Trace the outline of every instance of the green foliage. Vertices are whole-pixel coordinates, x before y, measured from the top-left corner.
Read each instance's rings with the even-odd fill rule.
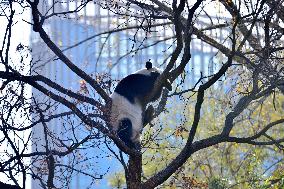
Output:
[[[223,179],[217,178],[212,178],[209,180],[208,189],[226,189],[227,187],[227,181]]]
[[[112,188],[116,188],[119,189],[125,188],[125,184],[126,182],[125,178],[124,173],[122,170],[121,172],[115,173],[111,175],[109,175],[109,180],[108,178],[109,184]]]

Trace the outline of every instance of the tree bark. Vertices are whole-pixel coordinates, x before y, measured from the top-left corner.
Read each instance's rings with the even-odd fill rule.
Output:
[[[140,153],[135,155],[130,155],[129,158],[128,164],[127,187],[129,189],[139,189],[141,188],[141,184],[142,166],[142,154]]]

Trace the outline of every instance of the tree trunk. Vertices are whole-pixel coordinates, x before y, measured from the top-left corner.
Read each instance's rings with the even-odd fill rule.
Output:
[[[140,189],[141,187],[141,183],[142,165],[142,154],[138,154],[140,155],[131,155],[129,156],[128,167],[128,174],[126,178],[127,178],[127,188],[130,189]]]

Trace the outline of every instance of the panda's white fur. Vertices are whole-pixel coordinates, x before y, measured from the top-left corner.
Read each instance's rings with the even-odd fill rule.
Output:
[[[119,128],[119,123],[122,119],[126,118],[130,119],[130,120],[132,124],[132,134],[131,141],[135,143],[139,142],[140,138],[140,133],[143,127],[142,118],[142,106],[138,103],[133,104],[126,99],[126,98],[115,92],[111,95],[112,101],[112,107],[111,112],[112,110],[111,119],[111,125],[113,126],[113,130],[117,132]]]

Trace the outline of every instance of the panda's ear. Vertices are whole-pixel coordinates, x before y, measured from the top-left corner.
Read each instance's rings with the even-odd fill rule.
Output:
[[[149,61],[147,61],[146,64],[146,69],[148,70],[152,68],[152,63]]]

